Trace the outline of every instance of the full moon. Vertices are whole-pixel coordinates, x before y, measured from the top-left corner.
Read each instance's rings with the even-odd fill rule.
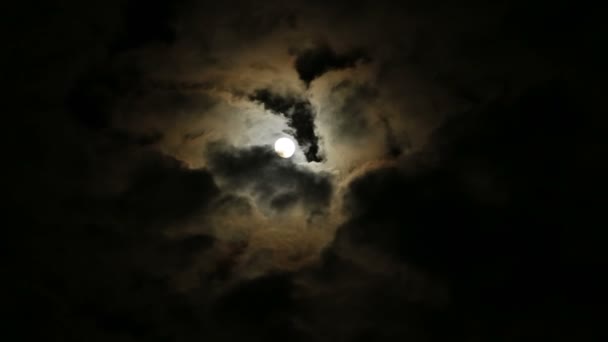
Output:
[[[288,138],[282,137],[284,138],[280,138],[275,142],[274,147],[275,150],[278,155],[283,158],[288,158],[292,156],[294,154],[295,150],[295,145],[293,141]]]

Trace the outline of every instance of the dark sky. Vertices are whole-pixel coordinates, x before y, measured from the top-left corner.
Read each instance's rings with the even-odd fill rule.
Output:
[[[605,127],[608,123],[605,96],[606,14],[583,1],[403,1],[398,5],[391,1],[142,1],[110,0],[96,4],[70,0],[44,4],[9,3],[3,6],[5,100],[3,117],[5,218],[2,227],[2,337],[6,341],[459,341],[599,341],[605,325],[607,252]],[[278,137],[288,137],[297,144],[293,158],[280,158],[272,148]]]

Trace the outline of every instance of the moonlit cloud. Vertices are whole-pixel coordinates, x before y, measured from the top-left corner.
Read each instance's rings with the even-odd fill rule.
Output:
[[[12,318],[3,333],[11,340],[112,341],[409,341],[592,340],[605,322],[597,316],[605,286],[600,276],[606,262],[602,197],[605,187],[602,79],[598,71],[606,59],[600,43],[605,35],[599,11],[563,3],[406,1],[399,4],[388,1],[152,1],[112,0],[95,5],[70,0],[35,8],[13,2],[7,6],[6,119],[4,123],[7,214],[1,251],[6,261],[4,306]],[[282,136],[296,143],[294,156],[282,159],[272,148]]]

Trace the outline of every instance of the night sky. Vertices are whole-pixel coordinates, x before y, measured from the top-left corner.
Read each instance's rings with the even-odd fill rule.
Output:
[[[0,332],[2,341],[164,341],[301,341],[320,342],[409,341],[600,341],[606,327],[608,253],[606,128],[608,124],[606,94],[608,35],[605,13],[583,1],[339,1],[226,1],[112,0],[93,2],[66,0],[35,4],[16,2],[3,4],[3,171],[4,217],[0,242],[3,317]],[[292,158],[279,157],[272,144],[283,136],[297,144]]]

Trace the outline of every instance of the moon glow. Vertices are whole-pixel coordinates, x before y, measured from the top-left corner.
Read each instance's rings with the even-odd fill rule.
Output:
[[[281,157],[284,158],[289,158],[294,154],[295,150],[295,145],[294,143],[291,139],[283,137],[277,140],[274,145],[275,152]]]

